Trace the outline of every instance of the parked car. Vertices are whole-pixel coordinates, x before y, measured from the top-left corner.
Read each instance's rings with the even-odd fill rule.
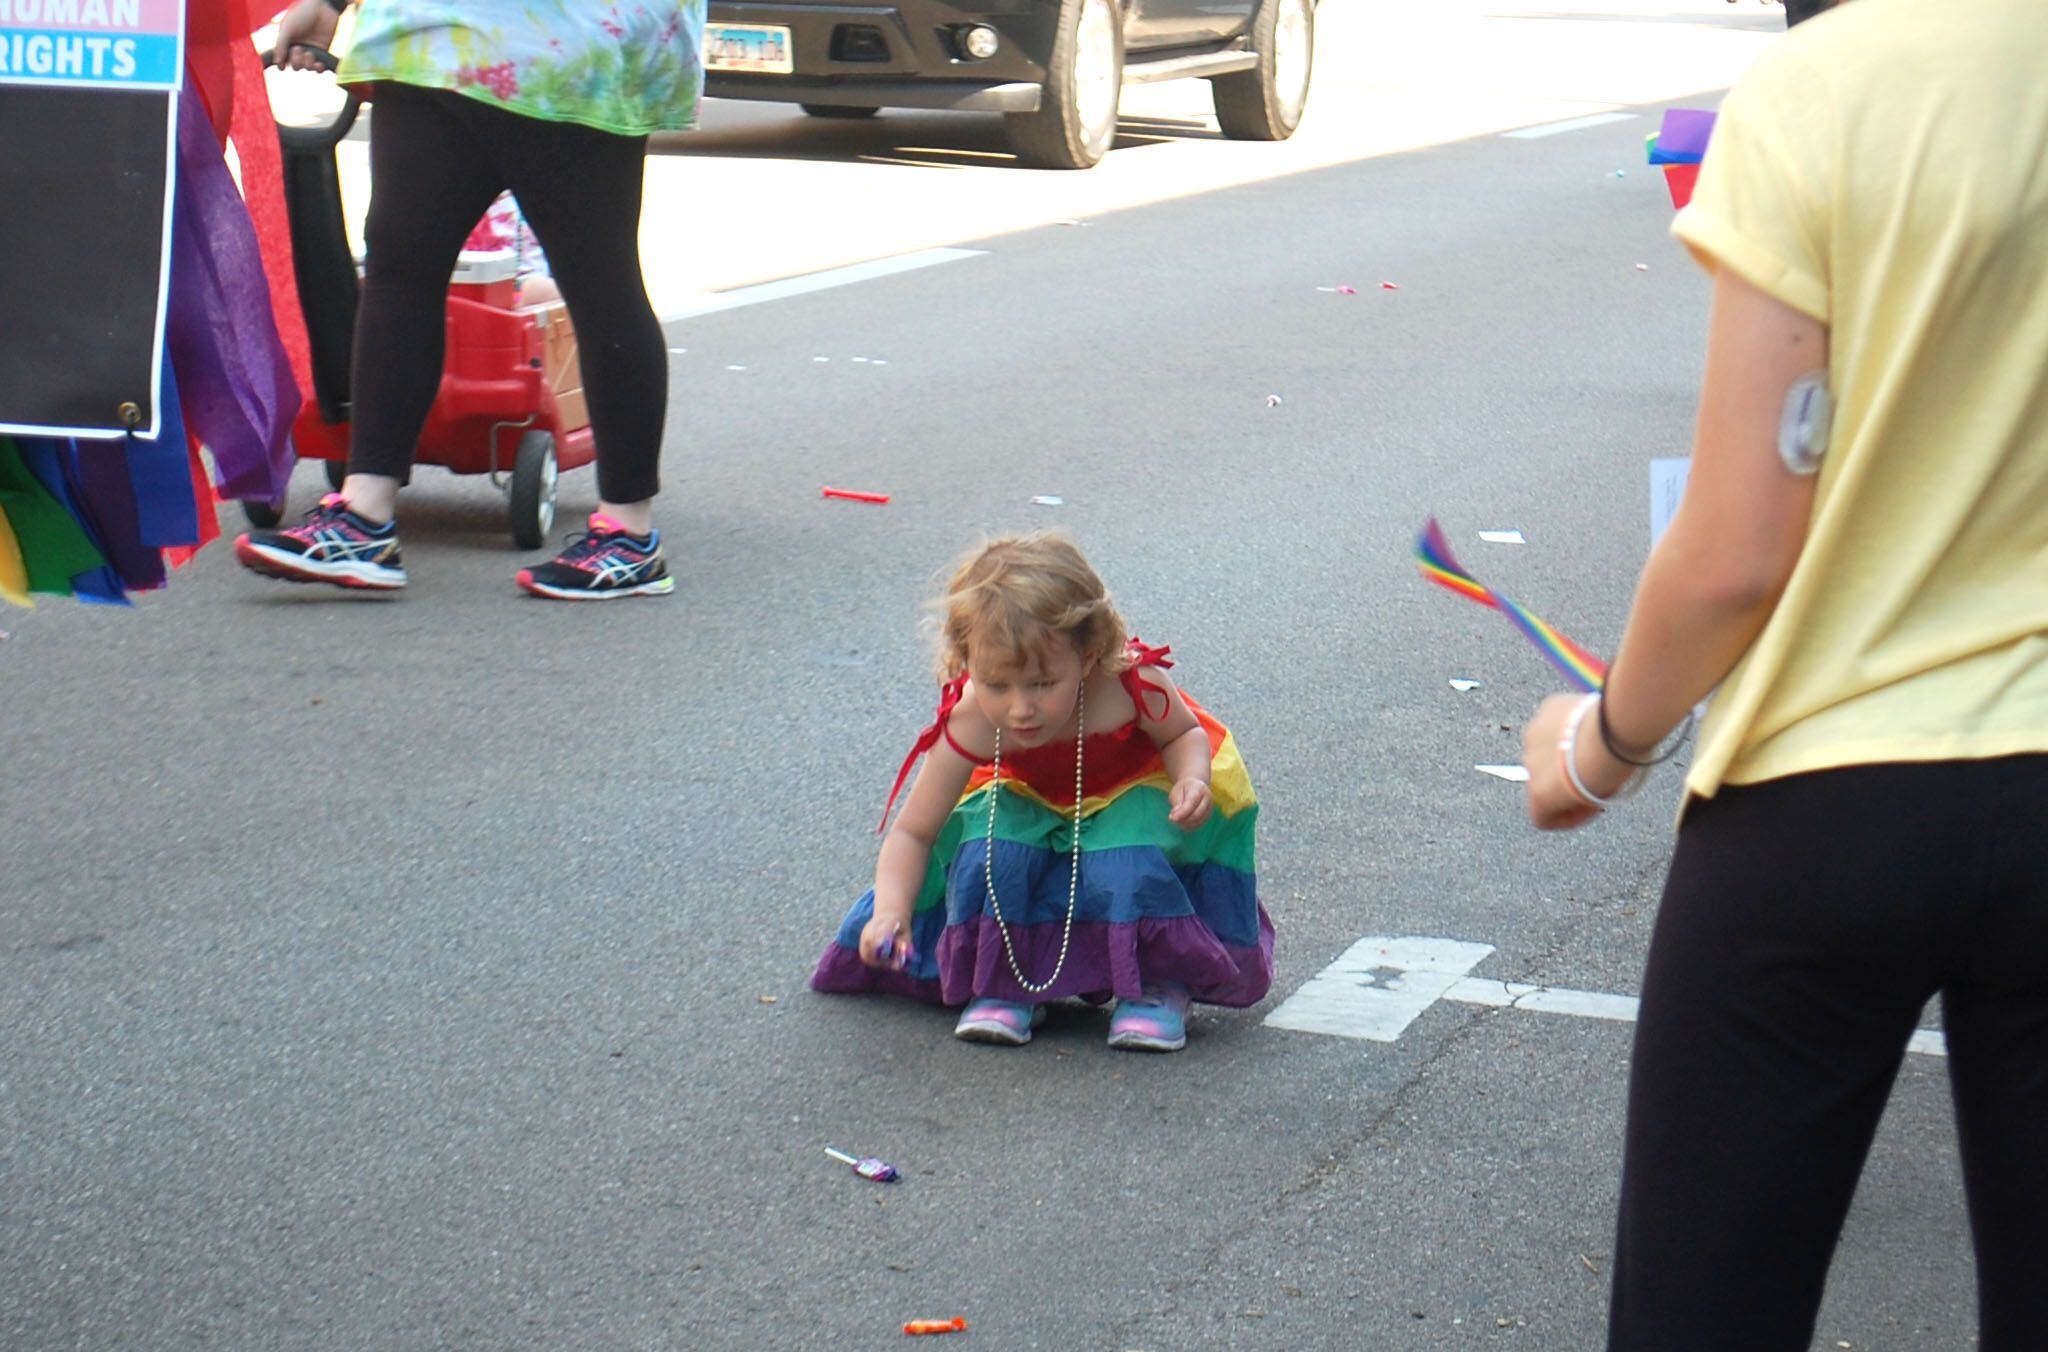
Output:
[[[1292,134],[1301,119],[1311,78],[1316,0],[710,0],[706,37],[707,93],[713,97],[794,102],[817,117],[868,117],[886,106],[1003,112],[1014,149],[1026,163],[1051,168],[1088,168],[1100,160],[1114,140],[1119,92],[1127,84],[1178,78],[1209,79],[1221,130],[1234,139],[1281,140]]]

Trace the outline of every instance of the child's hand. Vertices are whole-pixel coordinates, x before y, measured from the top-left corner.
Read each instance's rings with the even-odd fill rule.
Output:
[[[1198,829],[1208,818],[1214,805],[1208,781],[1195,777],[1180,779],[1173,785],[1169,797],[1169,822],[1186,832]]]
[[[899,918],[878,913],[868,921],[861,932],[859,957],[864,964],[871,967],[885,967],[900,971],[907,965],[911,955],[907,924]]]

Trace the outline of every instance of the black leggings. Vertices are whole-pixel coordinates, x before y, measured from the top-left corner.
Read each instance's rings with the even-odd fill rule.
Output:
[[[409,480],[417,439],[435,398],[443,368],[445,303],[451,272],[464,241],[498,192],[510,188],[544,250],[574,326],[594,439],[599,493],[606,502],[635,503],[655,496],[667,397],[667,358],[662,330],[647,298],[637,250],[646,140],[519,115],[449,91],[383,83],[372,107],[370,153],[373,190],[366,226],[367,259],[353,350],[351,471]]]
[[[2048,1270],[2048,865],[2048,754],[1994,760],[1850,767],[1730,789],[1690,810],[1681,830],[1649,953],[1632,1067],[1610,1330],[1611,1349],[1803,1352],[1809,1346],[1829,1264],[1867,1152],[1922,1005],[1939,992],[1978,1271],[1981,1352],[2042,1347],[2038,1294]]]

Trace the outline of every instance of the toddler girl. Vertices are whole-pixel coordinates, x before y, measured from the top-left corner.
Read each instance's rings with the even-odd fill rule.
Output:
[[[1055,533],[992,540],[963,559],[939,599],[939,712],[903,762],[889,806],[919,755],[929,755],[880,851],[874,887],[855,904],[811,978],[823,992],[887,991],[964,1008],[954,1033],[963,1039],[1013,1046],[1027,1044],[1049,1001],[1071,996],[1116,1004],[1108,1037],[1111,1047],[1159,1051],[1182,1048],[1189,1000],[1243,1007],[1262,999],[1270,985],[1274,930],[1255,893],[1255,798],[1232,735],[1164,675],[1168,652],[1131,639],[1102,581],[1071,541]]]

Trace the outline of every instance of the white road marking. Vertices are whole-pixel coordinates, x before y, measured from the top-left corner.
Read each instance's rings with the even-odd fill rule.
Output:
[[[662,316],[664,323],[786,298],[984,255],[985,250],[950,248],[931,248],[702,296],[680,308]]]
[[[1526,765],[1514,764],[1478,764],[1473,767],[1480,772],[1509,782],[1524,783],[1529,782],[1529,773]]]
[[[1500,981],[1467,975],[1473,967],[1495,951],[1490,945],[1440,938],[1371,936],[1359,940],[1330,966],[1302,986],[1263,1021],[1272,1027],[1383,1042],[1395,1042],[1413,1021],[1438,1000],[1630,1023],[1638,1019],[1638,997]],[[1946,1056],[1943,1032],[1924,1028],[1913,1033],[1906,1050],[1921,1055]]]
[[[1490,945],[1443,939],[1408,937],[1367,937],[1354,944],[1344,955],[1296,991],[1263,1021],[1273,1027],[1385,1042],[1396,1041],[1409,1024],[1494,950]]]
[[[1442,999],[1496,1007],[1509,1007],[1624,1022],[1635,1022],[1639,1003],[1636,997],[1553,988],[1522,983],[1509,983],[1480,978],[1465,978],[1446,990]]]
[[[1501,133],[1504,138],[1531,139],[1580,130],[1635,118],[1638,114],[1622,112],[1609,112],[1527,127]]]

